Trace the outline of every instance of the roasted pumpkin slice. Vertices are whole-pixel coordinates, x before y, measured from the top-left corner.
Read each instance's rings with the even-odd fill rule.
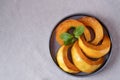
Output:
[[[64,43],[62,39],[60,37],[61,34],[68,31],[70,28],[74,26],[74,27],[83,26],[84,26],[84,34],[87,41],[90,41],[91,40],[91,36],[89,30],[80,22],[76,20],[72,19],[67,19],[69,20],[66,20],[62,22],[57,26],[56,31],[56,41],[61,45],[65,44]]]
[[[77,41],[76,41],[72,48],[71,52],[73,53],[71,53],[72,55],[73,62],[78,69],[83,72],[87,73],[91,73],[95,71],[97,69],[103,64],[104,60],[104,58],[103,57],[96,60],[92,60],[86,57],[82,51],[81,50],[79,46]]]
[[[104,35],[102,26],[95,18],[91,17],[83,17],[77,20],[79,21],[85,25],[86,26],[92,28],[95,34],[95,37],[93,41],[91,42],[95,45],[97,45],[103,38],[103,33]]]
[[[65,45],[61,46],[59,50],[58,51],[57,56],[57,60],[58,64],[62,70],[66,71],[64,72],[73,73],[77,73],[81,71],[73,64],[72,64],[68,58],[68,54],[67,56],[68,53],[67,53],[69,46],[63,46]]]
[[[85,40],[83,36],[79,38],[79,45],[80,47],[87,56],[93,58],[99,58],[105,55],[109,52],[111,44],[111,42],[108,36],[106,35],[105,35],[101,44],[96,46],[91,44],[86,41]]]

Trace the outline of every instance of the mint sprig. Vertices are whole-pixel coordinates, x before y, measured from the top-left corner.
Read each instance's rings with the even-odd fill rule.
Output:
[[[72,34],[66,32],[61,34],[60,37],[64,42],[65,45],[67,45],[71,44],[75,42],[76,38],[78,39],[80,35],[82,35],[84,31],[84,26],[79,26],[77,27],[76,27]],[[74,27],[73,25],[72,27]]]

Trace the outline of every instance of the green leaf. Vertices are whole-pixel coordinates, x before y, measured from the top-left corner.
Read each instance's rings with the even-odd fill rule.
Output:
[[[67,45],[74,43],[75,39],[73,38],[67,41],[64,41],[64,44]]]
[[[68,45],[74,42],[73,37],[71,34],[67,33],[62,33],[60,36],[60,37],[64,42],[65,45]]]
[[[78,26],[80,27],[76,27],[73,33],[76,38],[80,38],[78,37],[83,34],[84,30],[84,26]]]

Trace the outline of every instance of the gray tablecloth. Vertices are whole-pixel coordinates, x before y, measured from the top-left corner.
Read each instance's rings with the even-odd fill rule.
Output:
[[[120,79],[120,49],[120,34],[119,36],[120,30],[120,0],[0,0],[0,80],[116,80]],[[95,16],[99,18],[106,25],[110,32],[112,37],[112,41],[113,45],[112,50],[113,55],[109,63],[104,70],[97,74],[93,76],[86,77],[80,78],[82,77],[75,77],[67,74],[60,70],[54,63],[50,55],[49,48],[49,42],[50,34],[57,22],[61,20],[63,18],[69,15],[75,13],[87,13]]]

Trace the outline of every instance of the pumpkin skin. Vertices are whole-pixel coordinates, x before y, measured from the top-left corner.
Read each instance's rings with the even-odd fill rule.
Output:
[[[66,71],[64,72],[73,73],[77,73],[81,71],[73,64],[69,61],[67,53],[68,49],[70,46],[64,46],[64,45],[60,47],[57,53],[57,60],[58,64],[62,70]]]
[[[66,20],[62,22],[57,26],[56,31],[56,41],[60,44],[58,45],[63,45],[64,43],[62,39],[60,37],[61,34],[68,31],[72,26],[76,27],[80,26],[84,26],[84,33],[86,40],[89,41],[91,40],[91,36],[89,30],[83,25],[85,24],[83,24],[80,22],[76,20],[72,19],[67,19],[69,20]]]
[[[94,39],[91,43],[95,45],[96,45],[102,40],[104,35],[102,34],[104,34],[102,26],[95,18],[86,16],[86,17],[79,18],[78,21],[79,21],[85,25],[86,26],[92,28],[95,34],[95,38]]]
[[[79,38],[79,46],[88,57],[93,58],[99,58],[106,55],[109,51],[110,49],[111,43],[109,37],[106,35],[105,35],[101,44],[96,46],[91,44],[86,41],[85,40],[83,37],[83,36]]]
[[[77,41],[76,41],[72,48],[71,53],[72,51],[72,56],[73,62],[78,69],[83,72],[87,73],[91,73],[95,71],[97,69],[103,64],[104,58],[103,57],[98,59],[98,60],[95,61],[88,58],[87,58],[81,50],[79,46]]]

